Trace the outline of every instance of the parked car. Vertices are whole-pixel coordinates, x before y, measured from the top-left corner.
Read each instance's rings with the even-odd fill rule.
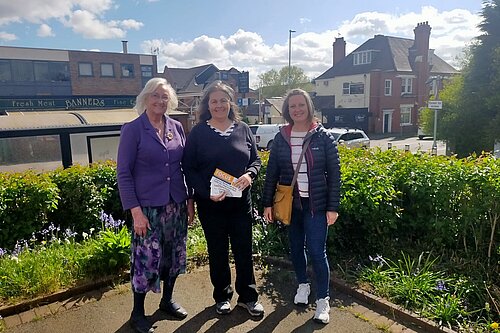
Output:
[[[417,133],[419,140],[423,140],[424,138],[428,137],[432,138],[434,136],[431,134],[425,133],[425,132],[422,127],[418,127],[418,135]]]
[[[330,128],[329,130],[334,136],[339,145],[344,145],[350,148],[358,147],[369,148],[370,146],[370,140],[364,131],[360,129],[340,128]]]
[[[255,138],[256,143],[258,149],[271,149],[272,144],[275,136],[279,131],[282,125],[278,124],[263,124],[259,125],[251,125],[249,126]]]

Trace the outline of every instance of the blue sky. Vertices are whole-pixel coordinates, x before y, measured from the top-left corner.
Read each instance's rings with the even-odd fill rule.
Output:
[[[348,53],[376,34],[413,38],[413,29],[419,22],[428,21],[432,28],[430,45],[440,57],[458,67],[460,56],[463,50],[479,32],[476,25],[480,22],[481,0],[387,1],[357,0],[288,0],[218,1],[195,0],[0,0],[0,45],[9,46],[122,52],[121,40],[127,40],[129,53],[157,53],[160,73],[164,67],[189,67],[212,63],[221,69],[236,68],[240,70],[250,70],[250,80],[255,86],[258,74],[274,68],[279,69],[288,64],[288,46],[289,28],[296,31],[292,36],[292,63],[304,69],[309,77],[314,78],[331,66],[333,39],[340,36],[346,40]]]

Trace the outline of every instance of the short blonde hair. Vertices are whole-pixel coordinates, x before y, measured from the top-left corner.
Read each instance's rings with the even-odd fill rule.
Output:
[[[136,99],[136,103],[134,108],[139,115],[146,111],[146,101],[148,96],[156,90],[159,86],[163,86],[166,88],[169,98],[167,104],[167,113],[176,109],[178,105],[178,99],[175,91],[165,78],[152,78],[147,82],[145,86]]]

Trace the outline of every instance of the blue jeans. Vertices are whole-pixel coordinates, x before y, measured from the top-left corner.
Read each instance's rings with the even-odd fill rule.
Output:
[[[311,260],[317,286],[317,299],[326,298],[329,294],[329,289],[330,273],[326,250],[326,244],[328,228],[327,224],[325,211],[316,212],[312,214],[309,208],[309,198],[301,198],[302,210],[294,208],[292,211],[292,216],[291,223],[288,229],[291,254],[291,258],[295,271],[298,283],[308,283],[307,270],[307,254]]]

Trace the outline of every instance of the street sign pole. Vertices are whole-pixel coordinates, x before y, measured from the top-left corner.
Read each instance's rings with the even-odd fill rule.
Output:
[[[439,100],[439,91],[441,83],[441,76],[438,76],[434,78],[436,81],[434,87],[434,101],[429,101],[428,104],[429,108],[433,108],[434,110],[434,121],[433,138],[432,153],[437,156],[437,139],[436,141],[437,133],[437,115],[438,109],[442,109],[442,101]]]

